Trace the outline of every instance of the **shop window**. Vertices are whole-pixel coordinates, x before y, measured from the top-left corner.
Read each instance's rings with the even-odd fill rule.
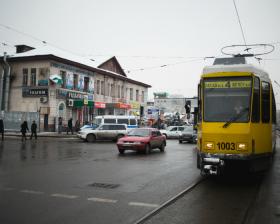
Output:
[[[31,84],[30,82],[31,86],[36,86],[36,68],[31,68]]]
[[[23,80],[22,84],[23,86],[27,86],[28,84],[28,70],[29,69],[25,68],[23,70]]]

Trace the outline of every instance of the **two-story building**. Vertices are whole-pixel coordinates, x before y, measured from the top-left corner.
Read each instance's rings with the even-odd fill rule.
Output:
[[[78,56],[47,46],[35,48],[24,45],[16,45],[17,50],[16,54],[0,57],[0,73],[1,77],[0,82],[0,111],[37,112],[40,114],[40,130],[57,130],[58,117],[62,117],[65,126],[69,118],[73,118],[73,122],[79,121],[82,124],[87,122],[91,122],[95,115],[103,115],[107,114],[118,115],[127,115],[131,114],[139,116],[144,112],[150,85],[128,78],[115,56],[101,63],[90,59]]]

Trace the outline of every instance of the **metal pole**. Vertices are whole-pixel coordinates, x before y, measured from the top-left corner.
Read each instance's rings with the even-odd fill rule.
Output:
[[[5,69],[3,65],[2,69],[3,68],[1,75],[0,82],[0,111],[4,110],[3,109],[3,105],[2,107],[3,101],[3,97],[4,97],[3,93],[4,85],[4,79]]]
[[[4,110],[7,111],[8,111],[9,100],[10,84],[10,66],[7,61],[7,54],[8,53],[4,52],[4,63],[6,64],[7,68],[6,78],[5,81],[6,81],[5,85],[6,85],[4,97],[5,97],[4,106]]]

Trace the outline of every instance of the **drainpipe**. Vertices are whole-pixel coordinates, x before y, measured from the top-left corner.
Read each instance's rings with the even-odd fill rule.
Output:
[[[5,92],[4,97],[5,95],[4,104],[4,110],[7,111],[8,111],[9,100],[10,84],[10,66],[7,61],[7,54],[8,53],[4,52],[4,63],[6,64],[7,68],[6,78],[5,81],[6,81],[5,86],[6,84]]]
[[[3,104],[3,100],[4,94],[3,96],[4,81],[5,68],[3,65],[2,68],[3,69],[1,74],[0,81],[0,111],[4,110],[3,109],[2,102]]]

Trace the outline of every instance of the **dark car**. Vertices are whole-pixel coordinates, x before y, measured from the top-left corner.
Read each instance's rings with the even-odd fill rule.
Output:
[[[197,135],[195,129],[194,131],[193,126],[185,126],[183,130],[181,132],[179,136],[179,143],[181,143],[185,141],[188,142],[192,143],[196,143],[197,139]]]
[[[153,148],[159,148],[162,153],[165,149],[166,143],[166,138],[165,136],[161,134],[159,130],[154,128],[139,128],[135,129],[132,129],[126,136],[119,139],[117,143],[117,146],[120,154],[122,154],[127,150],[140,151],[144,152],[147,154],[149,154]]]

